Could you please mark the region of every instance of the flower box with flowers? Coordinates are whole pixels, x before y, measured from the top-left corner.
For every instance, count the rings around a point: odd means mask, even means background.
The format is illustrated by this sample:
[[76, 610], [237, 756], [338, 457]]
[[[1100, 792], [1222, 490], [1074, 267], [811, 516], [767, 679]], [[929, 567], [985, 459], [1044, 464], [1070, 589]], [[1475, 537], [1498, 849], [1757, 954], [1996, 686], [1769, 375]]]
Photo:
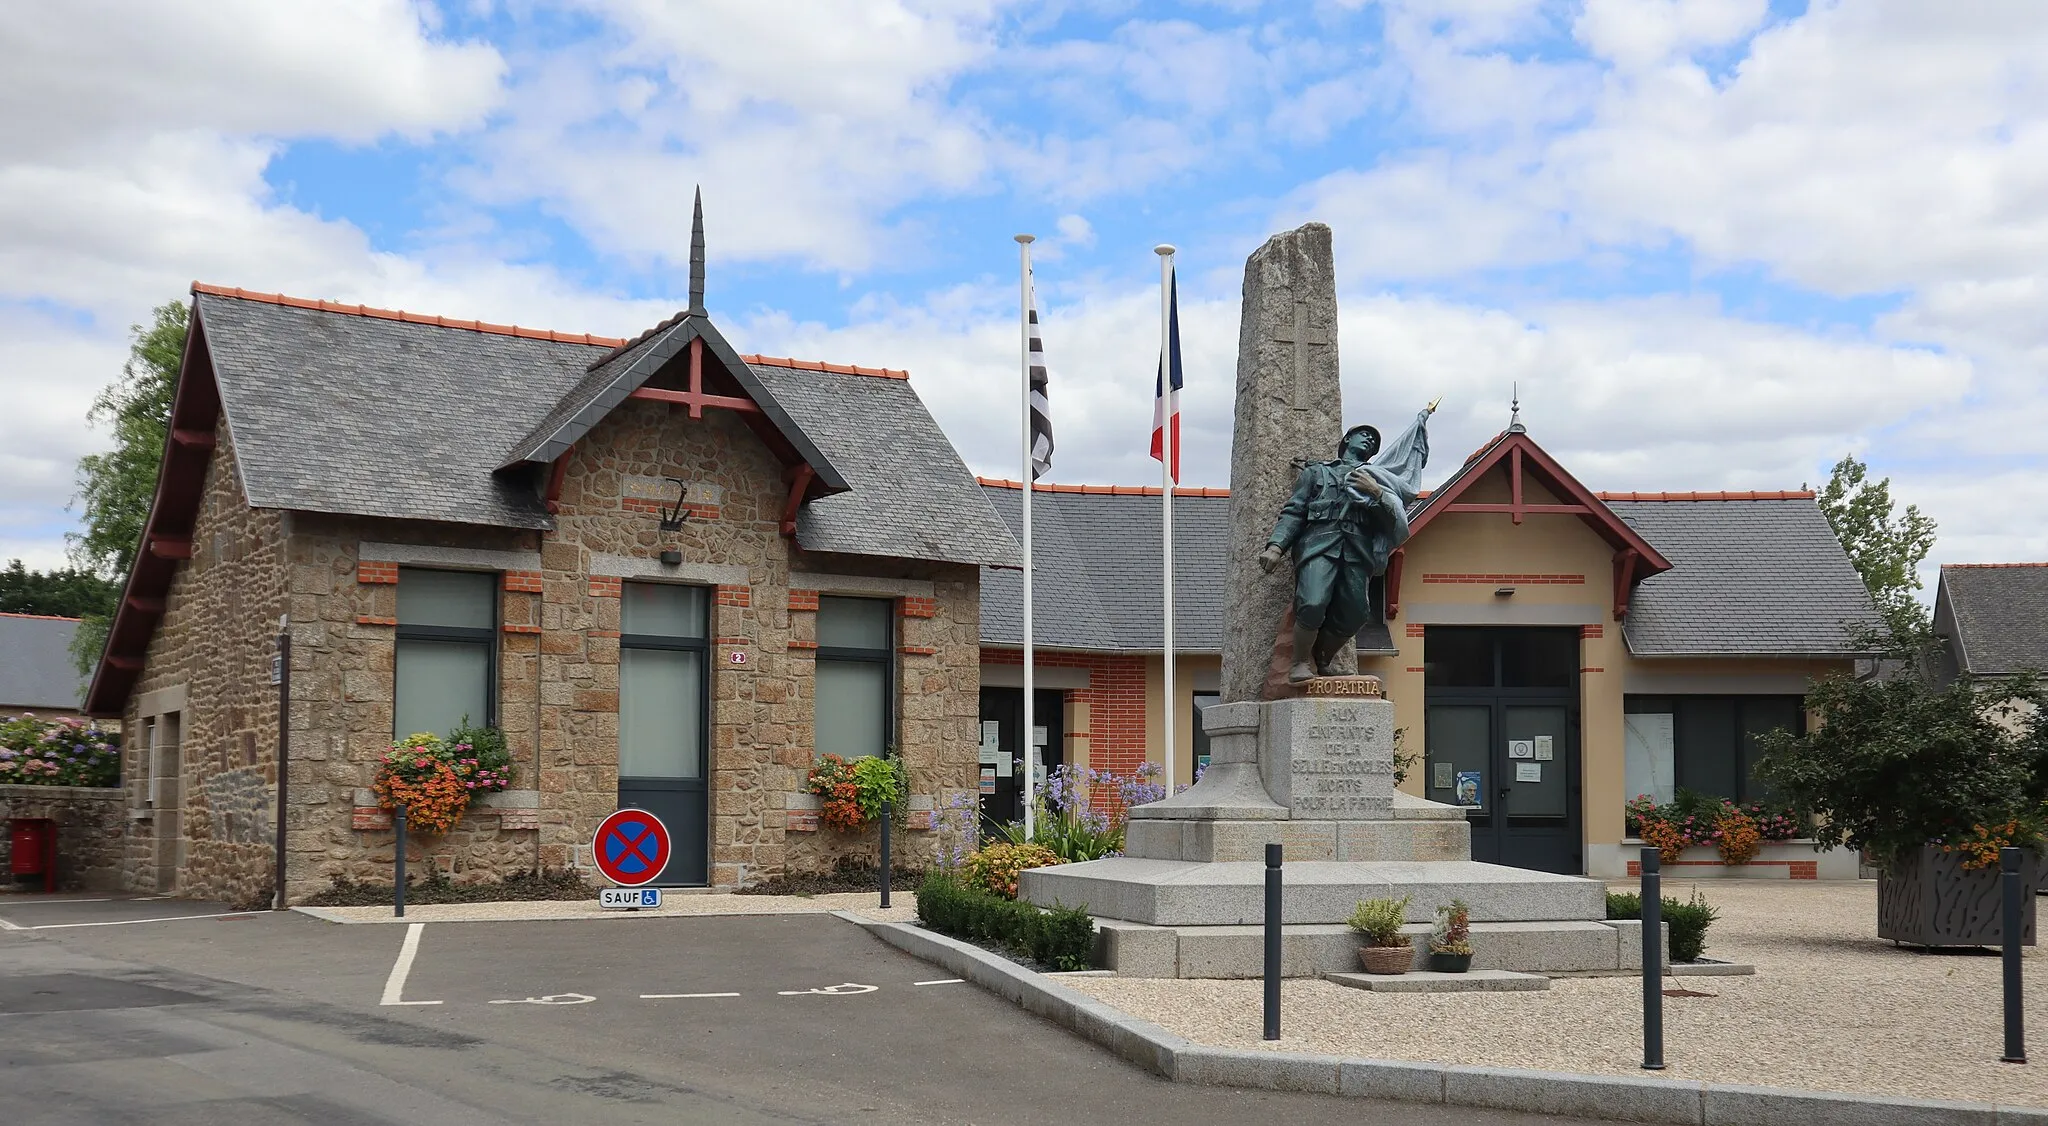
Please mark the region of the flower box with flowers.
[[[381, 758], [372, 788], [377, 807], [387, 811], [405, 807], [409, 830], [433, 834], [444, 833], [455, 827], [477, 796], [509, 789], [513, 776], [502, 735], [493, 729], [472, 727], [466, 721], [446, 738], [427, 733], [415, 733], [395, 743]], [[356, 827], [366, 827], [359, 807], [355, 821]]]

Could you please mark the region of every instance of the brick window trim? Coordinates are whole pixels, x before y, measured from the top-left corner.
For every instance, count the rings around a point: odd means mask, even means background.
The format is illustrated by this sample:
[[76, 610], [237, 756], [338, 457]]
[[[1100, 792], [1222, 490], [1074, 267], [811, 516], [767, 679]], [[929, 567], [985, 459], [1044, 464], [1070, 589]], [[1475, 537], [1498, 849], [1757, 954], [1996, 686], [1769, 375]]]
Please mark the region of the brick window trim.
[[542, 628], [537, 625], [518, 623], [504, 623], [502, 629], [506, 634], [537, 635], [542, 632]]
[[788, 593], [788, 609], [792, 611], [805, 611], [814, 612], [819, 609], [820, 592], [813, 589], [805, 589], [791, 588]]
[[365, 615], [357, 615], [355, 624], [363, 626], [396, 627], [398, 622], [396, 617]]
[[[670, 506], [659, 501], [641, 498], [628, 497], [622, 499], [621, 506], [622, 510], [635, 513], [663, 516], [669, 511]], [[720, 505], [686, 502], [680, 506], [679, 515], [702, 520], [718, 520], [721, 514]]]
[[623, 590], [623, 579], [618, 577], [600, 576], [590, 576], [589, 581], [589, 596], [596, 598], [622, 598]]
[[509, 570], [502, 572], [502, 589], [507, 592], [518, 593], [541, 593], [543, 589], [543, 574], [537, 571], [519, 571]]
[[1581, 639], [1597, 639], [1604, 638], [1604, 624], [1590, 624], [1581, 626]]
[[1421, 581], [1425, 584], [1504, 584], [1527, 585], [1585, 585], [1586, 577], [1582, 574], [1495, 573], [1491, 574], [1467, 573], [1424, 573]]
[[720, 606], [751, 607], [751, 588], [743, 585], [720, 585], [715, 588], [715, 603]]
[[906, 596], [900, 600], [902, 618], [911, 618], [930, 619], [937, 617], [938, 605], [936, 599], [913, 596]]
[[357, 563], [356, 581], [360, 584], [373, 585], [396, 585], [399, 579], [399, 564], [395, 562], [362, 560]]

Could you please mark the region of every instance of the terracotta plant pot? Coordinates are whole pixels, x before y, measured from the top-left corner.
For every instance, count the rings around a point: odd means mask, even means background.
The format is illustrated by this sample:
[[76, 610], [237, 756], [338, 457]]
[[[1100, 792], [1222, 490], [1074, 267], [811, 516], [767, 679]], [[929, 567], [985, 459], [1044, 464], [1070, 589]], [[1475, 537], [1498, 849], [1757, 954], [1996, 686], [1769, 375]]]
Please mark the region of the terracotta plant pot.
[[1361, 965], [1365, 972], [1378, 975], [1397, 975], [1405, 973], [1412, 967], [1413, 951], [1410, 945], [1396, 946], [1361, 946], [1358, 952]]
[[1433, 972], [1448, 973], [1462, 973], [1469, 972], [1472, 954], [1450, 954], [1431, 952], [1428, 956], [1429, 967]]

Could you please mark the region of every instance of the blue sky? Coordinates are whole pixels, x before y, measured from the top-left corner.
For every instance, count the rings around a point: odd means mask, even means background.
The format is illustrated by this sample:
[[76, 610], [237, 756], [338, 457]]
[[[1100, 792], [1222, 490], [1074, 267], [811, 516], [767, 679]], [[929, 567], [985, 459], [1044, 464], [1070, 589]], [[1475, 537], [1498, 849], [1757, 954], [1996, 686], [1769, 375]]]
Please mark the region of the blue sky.
[[742, 349], [907, 369], [974, 469], [1012, 476], [1015, 232], [1034, 232], [1059, 442], [1055, 480], [1156, 481], [1144, 451], [1156, 330], [1156, 242], [1179, 245], [1189, 372], [1187, 480], [1224, 484], [1242, 260], [1269, 234], [1315, 218], [1335, 229], [1347, 419], [1391, 418], [1442, 392], [1438, 449], [1462, 452], [1499, 428], [1517, 384], [1533, 434], [1596, 489], [1784, 488], [1819, 479], [1842, 453], [1857, 452], [1943, 525], [1938, 560], [2048, 557], [2048, 533], [2008, 517], [2048, 502], [2041, 461], [2048, 247], [2048, 34], [2029, 0], [1932, 7], [1909, 0], [1330, 0], [1291, 4], [850, 0], [825, 4], [656, 0], [371, 0], [324, 10], [196, 0], [100, 12], [93, 2], [36, 9], [0, 28], [0, 50], [24, 63], [0, 78], [0, 380], [10, 405], [0, 452], [0, 556], [59, 561], [76, 456], [104, 444], [82, 412], [120, 363], [126, 327], [193, 280], [577, 330], [630, 334], [682, 304], [691, 190], [706, 194], [711, 310]]

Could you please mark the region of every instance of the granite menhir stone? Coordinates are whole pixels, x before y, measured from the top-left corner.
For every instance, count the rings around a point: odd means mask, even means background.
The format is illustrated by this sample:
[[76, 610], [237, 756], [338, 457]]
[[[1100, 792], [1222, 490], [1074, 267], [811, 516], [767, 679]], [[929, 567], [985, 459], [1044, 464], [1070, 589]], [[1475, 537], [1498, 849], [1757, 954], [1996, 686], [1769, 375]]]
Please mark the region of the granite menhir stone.
[[[1291, 608], [1294, 580], [1292, 567], [1266, 573], [1256, 562], [1278, 514], [1296, 487], [1299, 458], [1328, 458], [1337, 447], [1343, 432], [1337, 342], [1338, 327], [1331, 230], [1322, 223], [1313, 223], [1272, 237], [1248, 259], [1243, 283], [1230, 486], [1230, 524], [1221, 685], [1222, 703], [1261, 700], [1283, 620]], [[1347, 642], [1333, 663], [1332, 672], [1356, 672], [1355, 646]]]

